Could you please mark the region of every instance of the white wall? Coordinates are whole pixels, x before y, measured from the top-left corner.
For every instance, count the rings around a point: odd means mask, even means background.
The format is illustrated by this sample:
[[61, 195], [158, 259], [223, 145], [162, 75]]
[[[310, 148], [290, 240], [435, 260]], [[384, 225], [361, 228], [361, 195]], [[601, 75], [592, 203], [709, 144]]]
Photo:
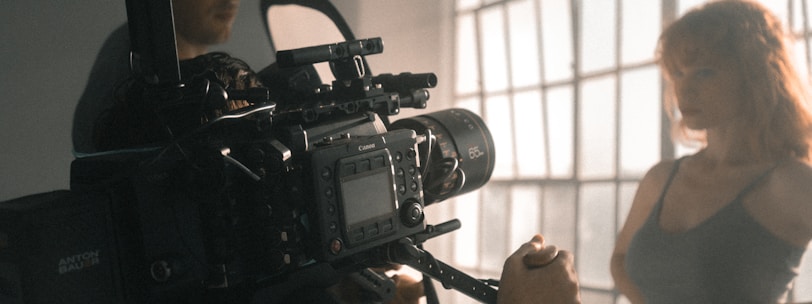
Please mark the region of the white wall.
[[69, 163], [72, 159], [70, 134], [73, 111], [97, 51], [104, 37], [117, 25], [126, 20], [123, 2], [96, 0], [92, 1], [64, 1], [57, 5], [44, 5], [39, 1], [0, 1], [0, 92], [2, 108], [0, 115], [0, 200], [43, 191], [68, 188]]

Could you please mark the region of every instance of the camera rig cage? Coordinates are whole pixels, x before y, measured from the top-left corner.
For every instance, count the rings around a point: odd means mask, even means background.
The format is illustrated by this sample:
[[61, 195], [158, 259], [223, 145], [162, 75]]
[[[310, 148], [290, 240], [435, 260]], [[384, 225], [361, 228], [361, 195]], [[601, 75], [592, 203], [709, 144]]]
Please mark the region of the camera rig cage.
[[[461, 227], [457, 219], [435, 225], [426, 224], [424, 207], [483, 186], [491, 176], [494, 163], [493, 139], [481, 118], [465, 109], [451, 109], [390, 122], [388, 117], [399, 113], [401, 107], [424, 108], [437, 79], [433, 73], [371, 76], [364, 56], [383, 52], [381, 38], [355, 39], [341, 16], [328, 1], [261, 1], [263, 13], [272, 4], [296, 4], [310, 7], [329, 15], [348, 41], [277, 52], [277, 62], [258, 73], [267, 90], [226, 90], [203, 78], [204, 86], [180, 78], [170, 0], [127, 0], [131, 42], [131, 64], [134, 77], [145, 84], [146, 96], [174, 101], [215, 95], [248, 100], [250, 106], [225, 114], [175, 138], [171, 142], [148, 149], [125, 150], [74, 160], [71, 170], [71, 189], [39, 194], [0, 203], [0, 301], [14, 303], [285, 303], [292, 300], [313, 301], [312, 294], [342, 281], [351, 281], [365, 301], [388, 301], [397, 289], [389, 278], [369, 269], [394, 263], [408, 265], [423, 273], [429, 303], [437, 302], [429, 277], [484, 303], [496, 303], [496, 281], [476, 279], [440, 261], [422, 248], [423, 242]], [[311, 64], [328, 61], [336, 78], [332, 85], [323, 85]]]

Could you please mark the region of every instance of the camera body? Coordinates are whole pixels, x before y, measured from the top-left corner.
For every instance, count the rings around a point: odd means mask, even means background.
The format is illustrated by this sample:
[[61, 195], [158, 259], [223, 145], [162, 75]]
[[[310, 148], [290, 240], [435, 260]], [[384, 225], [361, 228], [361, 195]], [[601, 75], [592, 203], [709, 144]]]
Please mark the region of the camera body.
[[[387, 244], [425, 231], [424, 200], [420, 144], [427, 140], [412, 129], [386, 129], [376, 113], [355, 113], [302, 124], [279, 120], [274, 125], [271, 137], [242, 132], [243, 138], [227, 137], [226, 141], [214, 141], [208, 137], [206, 142], [216, 142], [216, 147], [228, 146], [228, 158], [232, 160], [221, 168], [219, 165], [206, 180], [222, 175], [222, 205], [228, 213], [212, 223], [231, 223], [218, 231], [234, 231], [223, 236], [227, 238], [213, 243], [239, 242], [232, 246], [236, 255], [253, 266], [246, 272], [268, 285], [288, 280], [289, 275], [305, 270], [315, 264], [325, 263], [343, 274], [383, 263], [379, 250]], [[228, 238], [226, 235], [240, 235], [234, 238]]]
[[328, 140], [311, 154], [311, 167], [313, 179], [313, 212], [318, 218], [318, 247], [322, 248], [320, 258], [331, 262], [422, 231], [425, 227], [423, 211], [424, 206], [417, 139], [413, 130], [394, 130], [381, 135], [357, 139], [351, 138]]
[[[252, 101], [250, 106], [222, 115], [166, 143], [150, 147], [110, 152], [74, 160], [71, 170], [71, 191], [59, 192], [58, 196], [36, 195], [0, 204], [0, 237], [9, 235], [7, 244], [0, 243], [0, 294], [22, 303], [110, 303], [281, 303], [307, 301], [323, 302], [326, 298], [306, 299], [349, 277], [382, 298], [391, 297], [395, 287], [390, 280], [363, 273], [368, 268], [404, 262], [398, 248], [418, 245], [439, 232], [425, 222], [425, 206], [478, 188], [488, 180], [494, 166], [493, 141], [481, 118], [466, 109], [449, 109], [389, 123], [388, 116], [398, 114], [401, 106], [425, 107], [429, 88], [437, 84], [433, 74], [359, 75], [337, 80], [330, 86], [299, 86], [298, 78], [314, 79], [312, 66], [265, 69], [260, 75], [279, 96]], [[167, 87], [147, 85], [145, 96], [215, 96], [179, 89], [171, 94], [160, 93]], [[181, 87], [217, 89], [215, 82]], [[455, 284], [465, 274], [449, 271]], [[227, 91], [224, 95], [241, 96], [241, 92]], [[77, 216], [77, 210], [93, 210], [82, 216]], [[185, 104], [208, 100], [179, 100]], [[364, 45], [364, 41], [340, 43]]]

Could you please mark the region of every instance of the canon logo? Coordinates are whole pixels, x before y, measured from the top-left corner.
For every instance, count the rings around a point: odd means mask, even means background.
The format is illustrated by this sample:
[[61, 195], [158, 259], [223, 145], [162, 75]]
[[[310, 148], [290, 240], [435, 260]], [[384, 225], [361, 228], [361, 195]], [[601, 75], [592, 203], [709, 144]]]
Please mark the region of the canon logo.
[[372, 144], [362, 145], [358, 146], [358, 151], [364, 151], [372, 149], [373, 149], [377, 146], [373, 143]]

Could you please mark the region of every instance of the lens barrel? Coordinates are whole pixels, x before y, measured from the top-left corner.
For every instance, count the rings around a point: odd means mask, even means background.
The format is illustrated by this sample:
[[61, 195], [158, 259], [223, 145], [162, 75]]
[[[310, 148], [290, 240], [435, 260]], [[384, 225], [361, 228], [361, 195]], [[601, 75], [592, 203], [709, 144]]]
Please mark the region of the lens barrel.
[[[453, 108], [399, 120], [391, 124], [393, 129], [405, 128], [414, 130], [418, 134], [426, 134], [428, 129], [436, 139], [436, 143], [427, 141], [420, 145], [421, 159], [425, 167], [424, 188], [427, 198], [434, 197], [434, 201], [439, 201], [480, 188], [489, 180], [494, 169], [495, 159], [494, 141], [490, 132], [482, 119], [474, 113], [466, 109]], [[451, 165], [454, 172], [442, 172], [449, 170]], [[427, 199], [426, 204], [435, 202]], [[441, 189], [432, 189], [435, 185]], [[425, 153], [431, 153], [431, 155], [421, 155]]]

